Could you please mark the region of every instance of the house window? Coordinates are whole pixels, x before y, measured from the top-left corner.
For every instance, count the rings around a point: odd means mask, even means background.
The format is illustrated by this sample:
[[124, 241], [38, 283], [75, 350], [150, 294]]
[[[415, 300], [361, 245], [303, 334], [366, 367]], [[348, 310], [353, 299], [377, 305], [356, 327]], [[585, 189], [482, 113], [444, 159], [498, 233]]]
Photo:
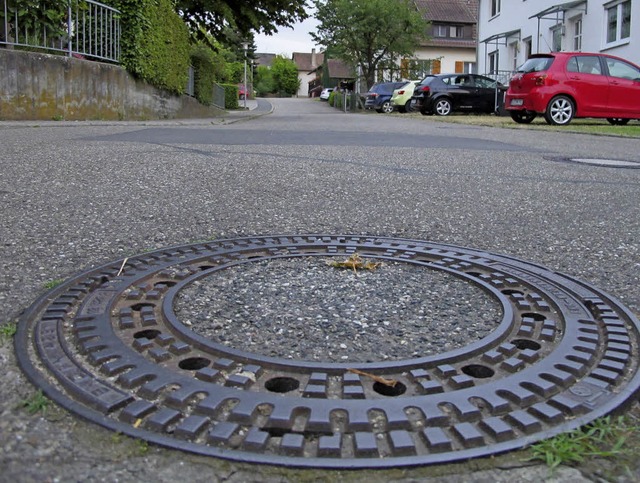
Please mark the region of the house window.
[[562, 41], [563, 25], [557, 25], [551, 29], [552, 37], [552, 52], [558, 52], [562, 50]]
[[501, 0], [491, 0], [491, 17], [495, 16], [499, 14], [501, 10]]
[[612, 3], [606, 7], [607, 35], [607, 43], [615, 43], [629, 38], [631, 30], [631, 0], [626, 0]]
[[583, 30], [582, 21], [581, 17], [573, 21], [573, 51], [582, 51], [582, 28]]
[[473, 62], [457, 61], [455, 63], [455, 72], [458, 73], [473, 74], [475, 71], [475, 63]]
[[441, 25], [434, 25], [433, 28], [433, 33], [434, 37], [447, 37], [449, 34], [449, 26]]
[[464, 28], [461, 26], [451, 26], [450, 31], [450, 36], [453, 38], [463, 38], [464, 36]]
[[522, 43], [523, 47], [524, 57], [525, 60], [529, 59], [532, 53], [532, 41], [531, 36], [527, 38], [523, 39]]
[[518, 53], [519, 51], [518, 47], [518, 43], [517, 41], [512, 43], [509, 46], [509, 50], [511, 54], [512, 62], [512, 69], [513, 71], [517, 70], [518, 62]]
[[489, 57], [489, 74], [497, 74], [498, 72], [499, 60], [499, 52], [497, 51], [493, 51], [495, 52], [490, 53], [488, 57]]

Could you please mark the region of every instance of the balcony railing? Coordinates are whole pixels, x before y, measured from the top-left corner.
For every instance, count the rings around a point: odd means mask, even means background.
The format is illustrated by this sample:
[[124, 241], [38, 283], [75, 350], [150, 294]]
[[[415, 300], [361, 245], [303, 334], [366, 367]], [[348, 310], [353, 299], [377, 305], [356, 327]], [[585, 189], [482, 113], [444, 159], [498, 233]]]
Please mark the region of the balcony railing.
[[66, 2], [40, 2], [35, 6], [24, 0], [0, 0], [0, 47], [27, 50], [60, 52], [70, 56], [77, 56], [118, 63], [120, 58], [120, 11], [109, 6], [92, 0], [70, 0]]

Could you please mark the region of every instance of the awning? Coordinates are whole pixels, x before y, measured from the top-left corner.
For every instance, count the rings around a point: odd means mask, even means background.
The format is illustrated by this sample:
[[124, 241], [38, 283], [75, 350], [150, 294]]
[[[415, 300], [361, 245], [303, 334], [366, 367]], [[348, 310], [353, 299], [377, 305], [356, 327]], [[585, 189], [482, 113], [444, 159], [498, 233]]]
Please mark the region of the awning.
[[563, 13], [569, 10], [571, 10], [583, 4], [585, 13], [586, 13], [587, 9], [587, 0], [578, 0], [556, 5], [548, 8], [529, 17], [529, 19], [536, 18], [540, 19], [550, 14], [556, 14], [561, 12]]
[[515, 29], [517, 30], [513, 30], [493, 35], [481, 41], [480, 43], [487, 43], [500, 40], [501, 39], [506, 39], [508, 38], [517, 35], [519, 38], [521, 30], [519, 29]]

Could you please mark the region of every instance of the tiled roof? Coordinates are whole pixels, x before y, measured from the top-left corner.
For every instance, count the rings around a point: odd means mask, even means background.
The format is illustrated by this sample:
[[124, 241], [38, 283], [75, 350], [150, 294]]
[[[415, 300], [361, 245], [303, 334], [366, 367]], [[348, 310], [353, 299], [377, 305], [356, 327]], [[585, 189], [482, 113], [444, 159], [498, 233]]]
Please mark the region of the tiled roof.
[[327, 62], [329, 77], [335, 79], [351, 79], [356, 78], [354, 74], [353, 69], [341, 61], [336, 59], [328, 59]]
[[450, 39], [432, 38], [428, 40], [421, 43], [422, 46], [435, 47], [448, 47], [463, 48], [476, 49], [477, 45], [475, 40], [464, 40]]
[[276, 56], [276, 54], [266, 53], [257, 53], [257, 51], [254, 55], [256, 65], [270, 67], [272, 63]]
[[424, 12], [424, 19], [431, 21], [454, 23], [476, 23], [478, 14], [478, 4], [479, 0], [414, 0], [420, 12]]
[[[322, 65], [324, 58], [324, 53], [310, 53], [294, 52], [292, 57], [297, 66], [299, 71], [305, 71], [309, 72], [315, 69], [320, 65]], [[315, 63], [312, 61], [315, 54]]]

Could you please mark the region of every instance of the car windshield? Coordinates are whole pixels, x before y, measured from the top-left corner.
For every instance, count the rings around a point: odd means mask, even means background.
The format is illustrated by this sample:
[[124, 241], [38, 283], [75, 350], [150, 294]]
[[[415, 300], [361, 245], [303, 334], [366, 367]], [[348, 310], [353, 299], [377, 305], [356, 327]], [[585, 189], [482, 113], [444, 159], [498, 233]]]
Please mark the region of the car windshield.
[[524, 73], [530, 73], [548, 70], [554, 60], [554, 57], [535, 57], [529, 59], [521, 66], [517, 70], [517, 72]]

